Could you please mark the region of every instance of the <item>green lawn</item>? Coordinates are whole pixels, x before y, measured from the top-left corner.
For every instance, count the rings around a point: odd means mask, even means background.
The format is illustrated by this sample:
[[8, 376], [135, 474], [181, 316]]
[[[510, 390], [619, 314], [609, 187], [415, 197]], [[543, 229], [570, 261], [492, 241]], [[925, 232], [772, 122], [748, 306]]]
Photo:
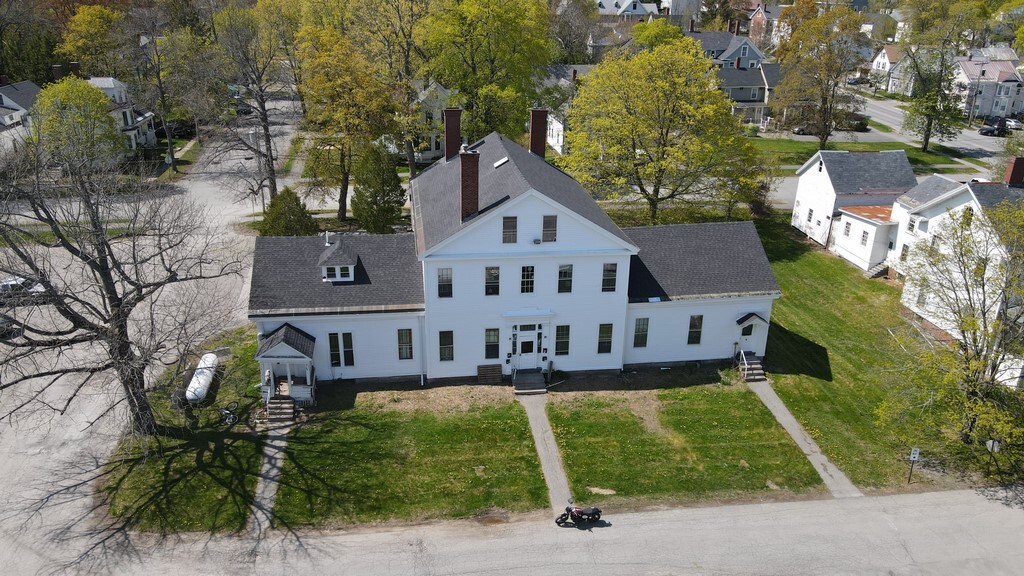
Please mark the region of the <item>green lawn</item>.
[[[830, 142], [829, 149], [838, 150], [846, 150], [858, 152], [905, 149], [909, 160], [916, 173], [930, 173], [935, 171], [933, 165], [942, 165], [955, 164], [955, 160], [945, 155], [934, 152], [922, 152], [919, 148], [899, 142]], [[817, 141], [800, 141], [783, 138], [752, 138], [751, 142], [763, 153], [775, 156], [780, 165], [801, 165], [809, 159], [818, 149]]]
[[[558, 441], [574, 495], [585, 502], [618, 502], [649, 503], [682, 502], [712, 498], [739, 498], [781, 490], [788, 495], [821, 491], [821, 480], [802, 453], [747, 386], [714, 383], [721, 378], [713, 368], [702, 367], [641, 374], [649, 380], [640, 387], [649, 393], [629, 389], [629, 383], [618, 387], [620, 391], [610, 394], [567, 393], [554, 395], [547, 411]], [[639, 414], [644, 413], [658, 423], [645, 422]], [[592, 495], [589, 486], [602, 489]], [[601, 493], [614, 490], [614, 496]]]
[[302, 148], [304, 141], [304, 137], [300, 134], [295, 134], [291, 141], [283, 162], [279, 169], [278, 177], [288, 176], [292, 170], [296, 159]]
[[783, 295], [774, 305], [766, 360], [775, 390], [828, 457], [860, 487], [898, 489], [906, 482], [907, 467], [905, 459], [912, 445], [920, 447], [930, 458], [944, 458], [943, 449], [932, 432], [916, 429], [911, 420], [901, 429], [882, 429], [874, 412], [887, 393], [888, 383], [899, 374], [905, 360], [893, 351], [899, 349], [887, 330], [906, 326], [899, 314], [899, 288], [877, 280], [866, 280], [855, 267], [798, 239], [784, 218], [757, 224]]
[[[157, 436], [145, 439], [127, 437], [120, 443], [107, 467], [103, 490], [108, 499], [110, 513], [139, 530], [165, 532], [194, 531], [239, 531], [245, 527], [254, 493], [263, 441], [248, 426], [248, 413], [258, 402], [258, 390], [251, 385], [259, 382], [258, 365], [254, 362], [255, 338], [252, 329], [232, 331], [208, 345], [205, 349], [229, 346], [234, 358], [225, 362], [205, 404], [189, 413], [171, 409], [170, 394], [182, 378], [169, 375], [148, 394], [161, 428]], [[218, 409], [230, 402], [238, 402], [240, 421], [232, 426], [221, 425]]]
[[[322, 387], [317, 409], [308, 422], [289, 434], [288, 448], [275, 509], [275, 523], [279, 526], [317, 525], [330, 526], [395, 519], [407, 520], [468, 517], [493, 507], [516, 512], [546, 507], [547, 494], [525, 413], [504, 387], [501, 402], [449, 413], [443, 407], [402, 411], [351, 399], [352, 395]], [[430, 391], [411, 390], [402, 394], [426, 394]]]

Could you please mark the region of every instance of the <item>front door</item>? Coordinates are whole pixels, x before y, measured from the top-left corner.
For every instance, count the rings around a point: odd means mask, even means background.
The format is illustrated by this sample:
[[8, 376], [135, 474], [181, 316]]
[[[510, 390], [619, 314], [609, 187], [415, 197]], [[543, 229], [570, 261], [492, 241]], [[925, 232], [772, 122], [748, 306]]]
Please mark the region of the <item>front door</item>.
[[537, 333], [535, 325], [520, 325], [519, 332], [518, 369], [523, 370], [528, 370], [538, 368], [537, 347]]
[[741, 334], [739, 340], [740, 349], [746, 351], [754, 351], [753, 346], [756, 341], [754, 336], [757, 330], [757, 324], [751, 323], [741, 327]]

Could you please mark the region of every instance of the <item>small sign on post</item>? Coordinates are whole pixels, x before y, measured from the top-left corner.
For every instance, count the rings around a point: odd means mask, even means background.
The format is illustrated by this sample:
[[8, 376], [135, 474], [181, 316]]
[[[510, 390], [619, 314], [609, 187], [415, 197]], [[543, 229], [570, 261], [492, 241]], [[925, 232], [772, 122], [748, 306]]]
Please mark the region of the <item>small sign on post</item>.
[[915, 447], [911, 449], [910, 458], [910, 463], [911, 461], [910, 470], [908, 476], [908, 484], [910, 484], [913, 471], [915, 463], [919, 460], [920, 454], [920, 449]]

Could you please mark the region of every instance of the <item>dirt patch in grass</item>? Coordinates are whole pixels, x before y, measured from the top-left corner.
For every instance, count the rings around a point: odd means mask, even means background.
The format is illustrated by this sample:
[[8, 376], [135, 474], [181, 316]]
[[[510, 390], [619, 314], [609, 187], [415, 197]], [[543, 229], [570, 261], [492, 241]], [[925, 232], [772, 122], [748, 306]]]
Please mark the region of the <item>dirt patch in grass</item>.
[[510, 386], [479, 385], [457, 385], [432, 388], [419, 388], [418, 383], [414, 389], [374, 390], [357, 393], [356, 405], [406, 413], [422, 411], [446, 415], [466, 413], [482, 407], [499, 405], [508, 403], [513, 395]]

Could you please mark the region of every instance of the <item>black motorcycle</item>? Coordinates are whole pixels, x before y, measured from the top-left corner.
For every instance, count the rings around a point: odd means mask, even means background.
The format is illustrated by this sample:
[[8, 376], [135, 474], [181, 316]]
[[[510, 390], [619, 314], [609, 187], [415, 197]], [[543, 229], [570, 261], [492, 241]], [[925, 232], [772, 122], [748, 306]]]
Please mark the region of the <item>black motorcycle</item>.
[[580, 508], [573, 505], [573, 499], [569, 499], [569, 506], [565, 507], [565, 512], [555, 519], [555, 523], [560, 526], [571, 520], [574, 524], [578, 526], [584, 523], [595, 523], [600, 520], [602, 511], [598, 508], [594, 507], [588, 508]]

